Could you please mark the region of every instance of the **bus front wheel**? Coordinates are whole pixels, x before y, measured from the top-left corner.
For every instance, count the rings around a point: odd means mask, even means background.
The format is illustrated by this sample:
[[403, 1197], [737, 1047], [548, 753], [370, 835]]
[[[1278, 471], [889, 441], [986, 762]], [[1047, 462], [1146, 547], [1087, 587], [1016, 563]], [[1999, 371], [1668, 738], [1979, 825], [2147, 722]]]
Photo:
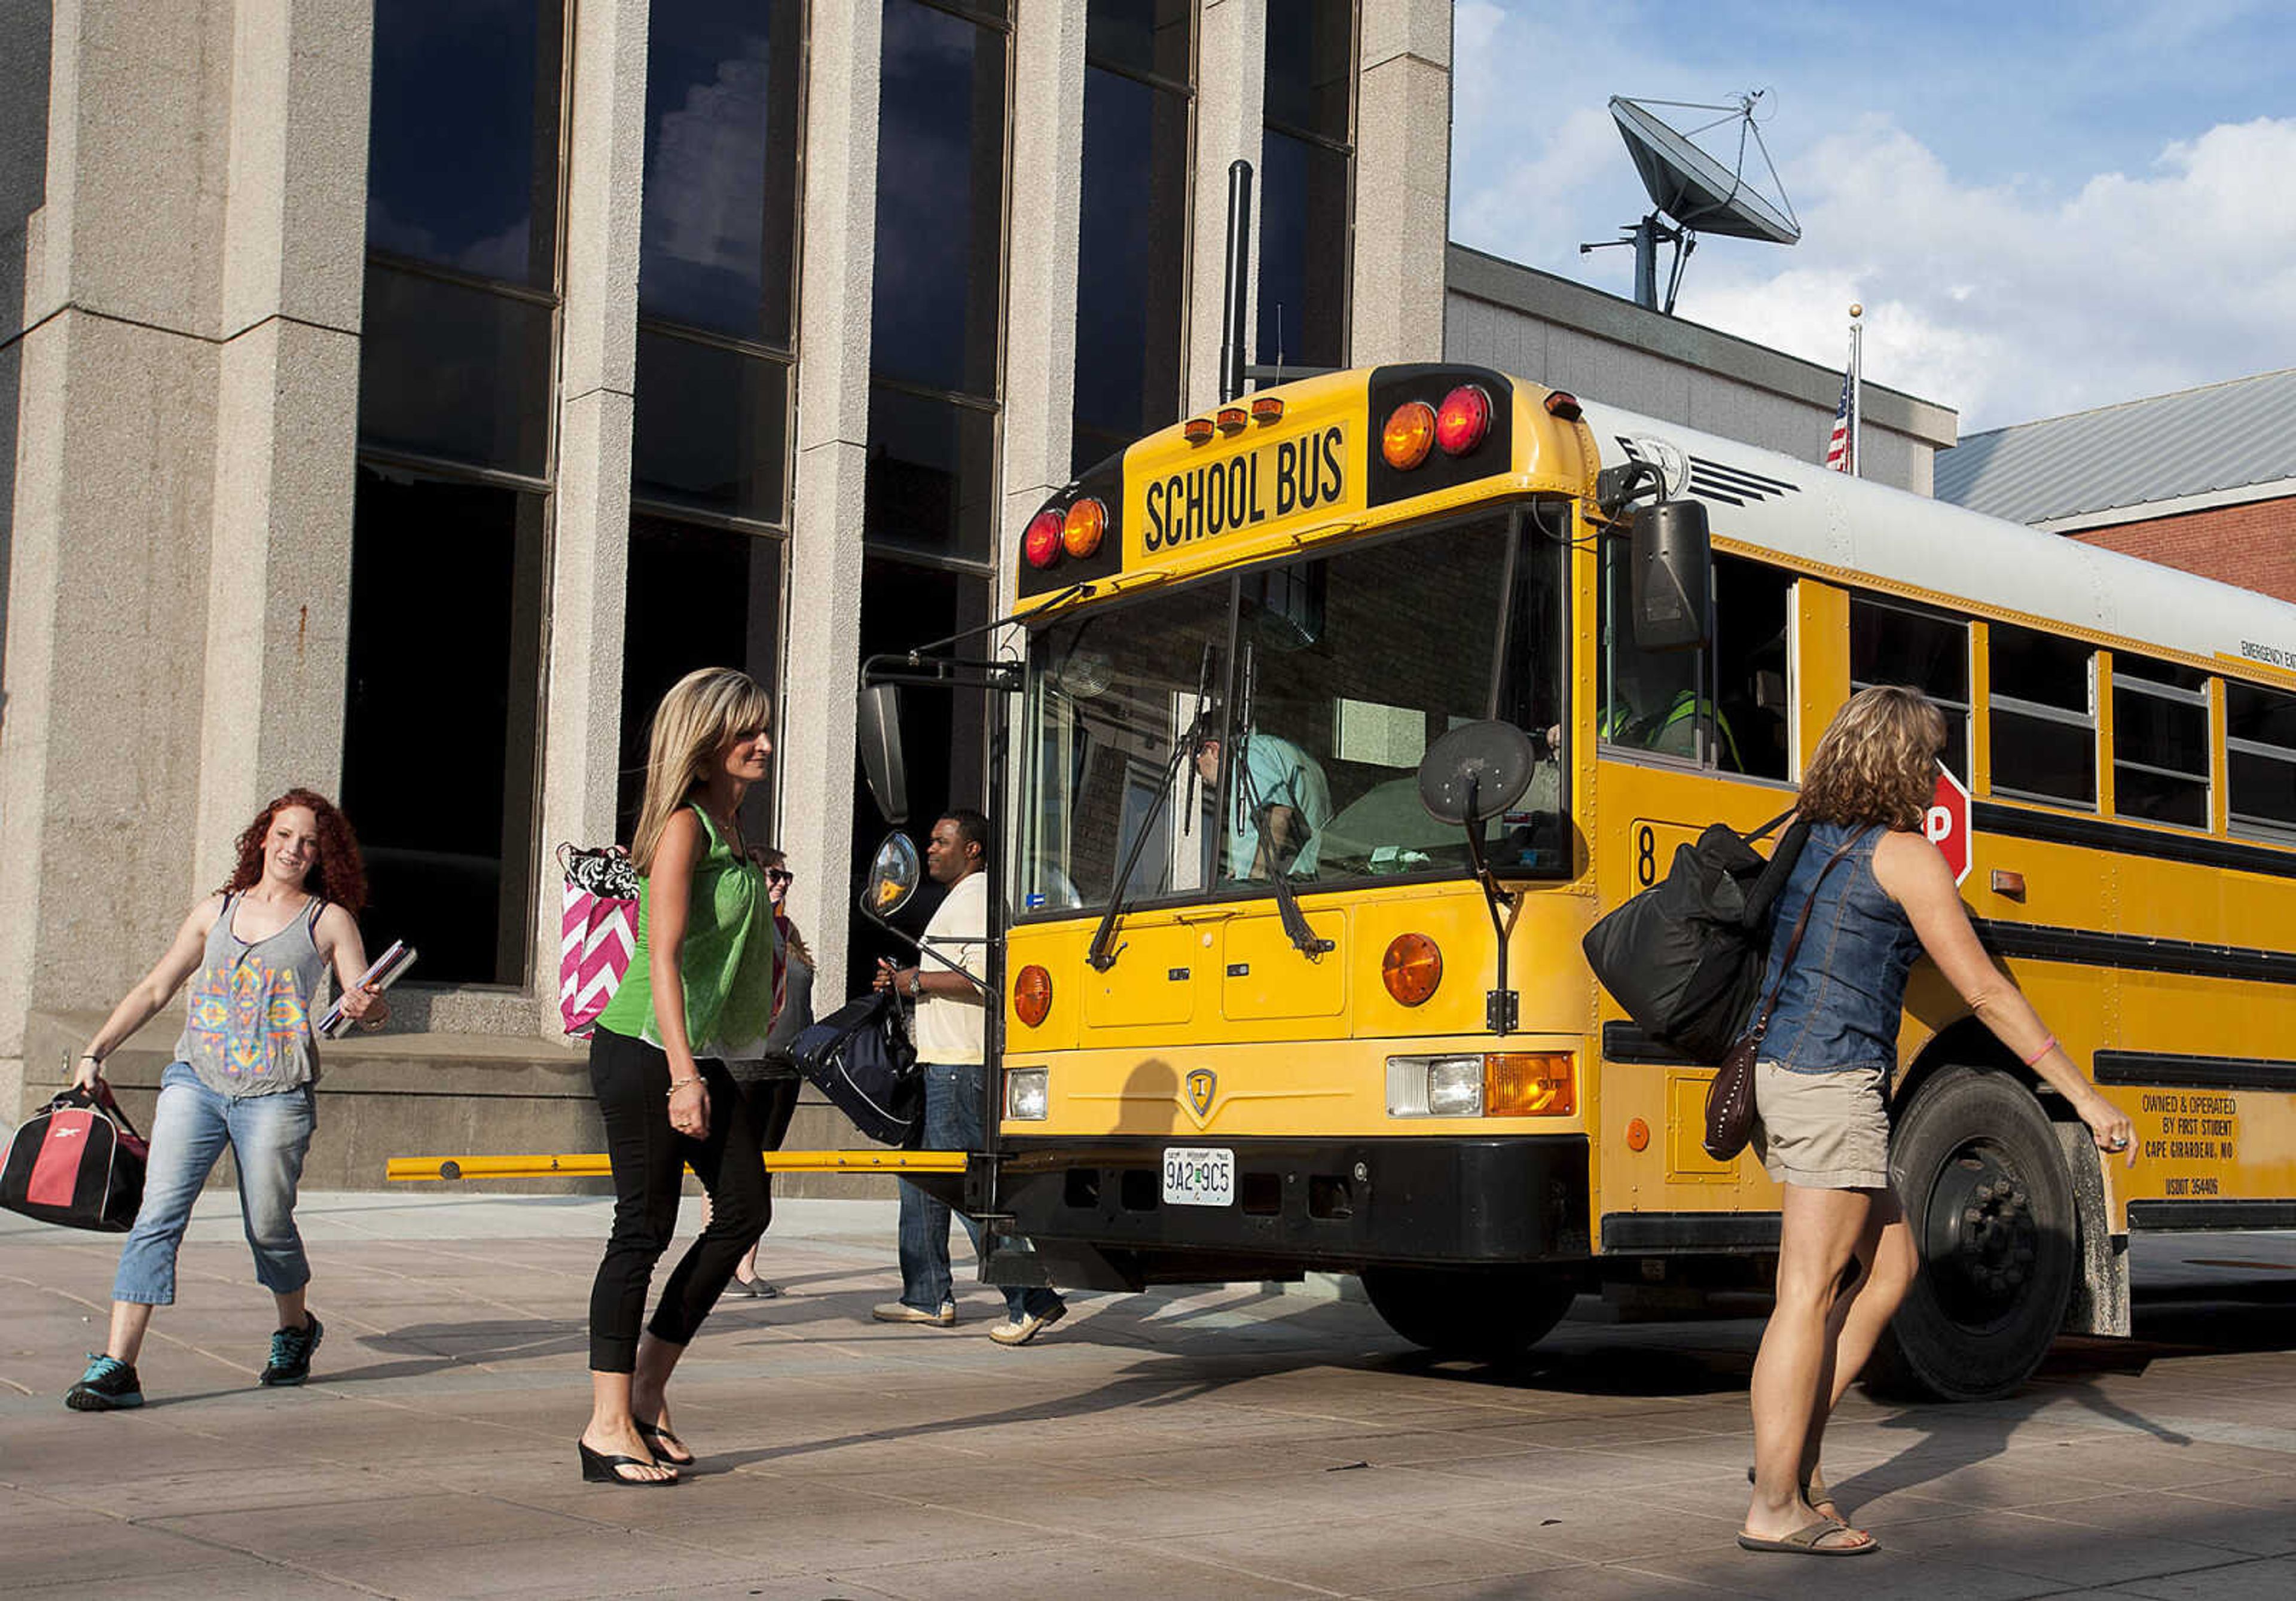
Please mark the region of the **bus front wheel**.
[[2016, 1389], [2041, 1362], [2063, 1324], [2079, 1266], [2075, 1198], [2058, 1142], [2036, 1099], [2021, 1084], [2000, 1072], [1953, 1065], [1926, 1082], [1898, 1122], [1892, 1150], [1893, 1178], [1923, 1260], [1920, 1270], [1875, 1353], [1867, 1375], [1874, 1388], [1955, 1400], [1994, 1400]]
[[1364, 1269], [1361, 1279], [1371, 1305], [1398, 1335], [1439, 1355], [1500, 1362], [1525, 1356], [1562, 1319], [1581, 1286], [1582, 1275], [1568, 1268], [1519, 1268], [1459, 1269], [1376, 1266]]

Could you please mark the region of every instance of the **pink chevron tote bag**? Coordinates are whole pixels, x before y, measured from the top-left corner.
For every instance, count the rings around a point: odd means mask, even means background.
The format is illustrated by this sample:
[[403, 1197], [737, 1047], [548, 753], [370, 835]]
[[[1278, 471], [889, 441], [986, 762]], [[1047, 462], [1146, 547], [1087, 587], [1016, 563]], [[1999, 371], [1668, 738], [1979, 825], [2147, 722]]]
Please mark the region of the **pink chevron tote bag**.
[[561, 965], [561, 1011], [567, 1033], [586, 1039], [621, 981], [632, 960], [639, 913], [639, 881], [627, 853], [616, 846], [586, 850], [562, 843], [558, 855], [564, 881]]

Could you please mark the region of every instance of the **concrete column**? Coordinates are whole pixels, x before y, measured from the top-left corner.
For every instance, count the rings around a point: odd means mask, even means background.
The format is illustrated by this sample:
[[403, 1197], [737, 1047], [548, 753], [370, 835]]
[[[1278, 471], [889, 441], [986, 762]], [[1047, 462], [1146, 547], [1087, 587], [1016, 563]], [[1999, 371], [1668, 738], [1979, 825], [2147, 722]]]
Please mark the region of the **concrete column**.
[[371, 54], [371, 7], [358, 0], [242, 0], [233, 12], [227, 193], [224, 208], [219, 364], [196, 858], [209, 872], [228, 860], [236, 836], [264, 801], [293, 784], [337, 792], [345, 704]]
[[1450, 146], [1452, 0], [1381, 0], [1362, 5], [1355, 166], [1355, 242], [1351, 303], [1351, 360], [1357, 365], [1442, 359]]
[[780, 750], [782, 844], [799, 871], [831, 891], [805, 926], [819, 965], [815, 994], [830, 998], [848, 992], [846, 883], [857, 766], [855, 701], [863, 562], [864, 491], [867, 433], [882, 24], [880, 6], [816, 5], [812, 12], [800, 268], [795, 465]]
[[997, 546], [996, 616], [1010, 612], [1016, 578], [1013, 556], [1027, 520], [1051, 493], [1067, 483], [1070, 470], [1078, 291], [1076, 250], [1080, 219], [1086, 31], [1084, 8], [1058, 0], [1021, 0], [1016, 17], [1013, 152], [1008, 297], [1016, 314], [1008, 318], [1004, 437], [1004, 538]]
[[[20, 367], [10, 557], [4, 733], [0, 733], [0, 880], [13, 886], [8, 917], [0, 920], [0, 1115], [11, 1114], [26, 1080], [22, 1042], [33, 1007], [107, 1006], [151, 965], [196, 892], [213, 885], [227, 864], [203, 858], [198, 838], [211, 532], [215, 510], [226, 201], [235, 175], [230, 111], [239, 38], [233, 8], [168, 0], [62, 0], [52, 9], [41, 208], [24, 221], [21, 334], [11, 359]], [[46, 1059], [29, 1066], [34, 1087], [53, 1086], [64, 1064]]]
[[[1255, 175], [1250, 282], [1256, 286], [1267, 32], [1265, 0], [1207, 0], [1200, 14], [1190, 331], [1186, 409], [1193, 414], [1214, 406], [1218, 401], [1224, 306], [1228, 168], [1236, 158], [1250, 162]], [[1248, 290], [1243, 330], [1248, 362], [1257, 299]]]
[[648, 0], [596, 0], [576, 8], [567, 173], [558, 449], [539, 827], [544, 858], [537, 880], [534, 1008], [545, 1036], [557, 1037], [556, 996], [562, 896], [553, 853], [561, 841], [596, 846], [614, 839], [627, 586], [648, 34]]

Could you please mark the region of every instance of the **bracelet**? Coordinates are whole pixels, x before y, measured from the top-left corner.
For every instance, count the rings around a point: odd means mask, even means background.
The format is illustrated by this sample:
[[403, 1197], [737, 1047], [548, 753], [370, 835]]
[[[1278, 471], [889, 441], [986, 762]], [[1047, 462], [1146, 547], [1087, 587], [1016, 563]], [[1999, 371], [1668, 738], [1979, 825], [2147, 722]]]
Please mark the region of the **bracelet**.
[[2023, 1059], [2023, 1063], [2028, 1069], [2032, 1067], [2059, 1044], [2056, 1037], [2052, 1034], [2033, 1053]]
[[100, 1065], [104, 1058], [92, 1052], [87, 1052], [80, 1055], [78, 1060], [84, 1061], [94, 1061]]
[[702, 1081], [699, 1074], [681, 1080], [674, 1079], [670, 1080], [669, 1093], [674, 1094], [679, 1089]]

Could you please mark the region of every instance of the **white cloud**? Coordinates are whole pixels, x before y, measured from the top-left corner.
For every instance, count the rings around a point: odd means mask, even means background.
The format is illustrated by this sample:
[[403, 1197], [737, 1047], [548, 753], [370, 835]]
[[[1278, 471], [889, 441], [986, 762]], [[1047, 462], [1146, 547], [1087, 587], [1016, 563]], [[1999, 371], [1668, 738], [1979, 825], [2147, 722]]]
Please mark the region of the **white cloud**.
[[[1926, 25], [1857, 40], [1815, 37], [1748, 6], [1713, 19], [1650, 0], [1543, 0], [1532, 6], [1463, 0], [1456, 11], [1453, 238], [1621, 295], [1631, 293], [1631, 250], [1578, 251], [1637, 218], [1649, 204], [1602, 102], [1608, 91], [1703, 103], [1766, 81], [1775, 86], [1763, 130], [1804, 230], [1794, 248], [1707, 236], [1686, 266], [1679, 315], [1833, 366], [1844, 359], [1849, 303], [1866, 304], [1867, 377], [1958, 409], [1964, 431], [2296, 365], [2296, 214], [2279, 196], [2296, 164], [2296, 119], [2270, 115], [2205, 126], [2210, 101], [2162, 89], [2202, 78], [2247, 81], [2283, 55], [2238, 0], [2153, 0], [2117, 10], [2104, 32], [2034, 29], [1952, 45]], [[2098, 70], [2109, 62], [2146, 76], [2151, 143], [2137, 143]], [[2276, 92], [2249, 97], [2275, 113], [2286, 99]]]
[[1841, 359], [1848, 303], [1866, 302], [1867, 378], [1958, 407], [1968, 431], [2279, 367], [2296, 360], [2296, 215], [2270, 198], [2281, 175], [2296, 168], [2296, 119], [2214, 127], [2196, 139], [2169, 144], [2145, 175], [2096, 174], [2063, 201], [2038, 198], [2018, 187], [1964, 186], [1909, 133], [1875, 119], [1819, 143], [1786, 177], [1802, 198], [1803, 242], [1790, 256], [1703, 253], [1686, 276], [1680, 314], [1827, 364]]

